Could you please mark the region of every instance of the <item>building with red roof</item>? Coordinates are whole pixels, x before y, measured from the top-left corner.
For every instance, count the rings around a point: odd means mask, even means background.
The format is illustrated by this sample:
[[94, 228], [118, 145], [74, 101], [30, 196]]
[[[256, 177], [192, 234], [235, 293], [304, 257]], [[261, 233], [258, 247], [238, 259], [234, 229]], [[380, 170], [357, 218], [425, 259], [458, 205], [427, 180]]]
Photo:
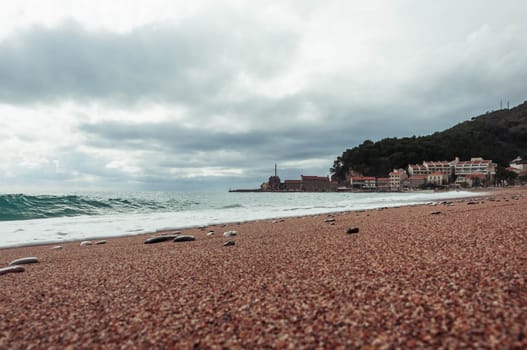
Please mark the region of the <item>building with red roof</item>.
[[493, 177], [495, 174], [496, 163], [495, 165], [491, 160], [485, 160], [480, 157], [473, 158], [469, 161], [460, 161], [457, 157], [452, 163], [454, 167], [454, 174], [457, 176], [461, 175], [474, 174], [478, 173], [482, 174], [489, 178]]
[[393, 171], [389, 173], [390, 183], [390, 188], [393, 190], [397, 190], [401, 189], [404, 181], [408, 179], [408, 177], [407, 172], [403, 169], [394, 169]]
[[421, 186], [426, 184], [427, 179], [427, 175], [413, 175], [408, 178], [409, 186], [411, 188], [417, 188]]
[[284, 190], [287, 191], [301, 191], [302, 189], [302, 181], [300, 180], [284, 180]]
[[312, 176], [307, 176], [301, 175], [302, 187], [302, 191], [313, 192], [327, 192], [331, 190], [331, 184], [328, 177]]

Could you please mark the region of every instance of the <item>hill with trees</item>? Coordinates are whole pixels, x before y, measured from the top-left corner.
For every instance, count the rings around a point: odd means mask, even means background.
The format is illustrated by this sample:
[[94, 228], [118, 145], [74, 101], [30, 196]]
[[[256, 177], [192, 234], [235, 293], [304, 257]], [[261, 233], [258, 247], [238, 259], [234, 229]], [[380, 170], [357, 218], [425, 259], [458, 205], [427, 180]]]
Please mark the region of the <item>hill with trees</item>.
[[453, 160], [456, 156], [464, 161], [473, 157], [481, 157], [492, 160], [503, 167], [508, 166], [509, 162], [518, 156], [527, 159], [527, 100], [524, 103], [513, 108], [493, 111], [458, 124], [449, 129], [426, 136], [397, 138], [388, 138], [375, 142], [367, 140], [358, 146], [351, 149], [346, 149], [334, 162], [333, 166], [330, 170], [335, 178], [339, 180], [344, 180], [349, 170], [354, 170], [368, 176], [385, 176], [395, 168], [405, 168], [410, 164], [422, 163], [424, 161], [432, 161]]

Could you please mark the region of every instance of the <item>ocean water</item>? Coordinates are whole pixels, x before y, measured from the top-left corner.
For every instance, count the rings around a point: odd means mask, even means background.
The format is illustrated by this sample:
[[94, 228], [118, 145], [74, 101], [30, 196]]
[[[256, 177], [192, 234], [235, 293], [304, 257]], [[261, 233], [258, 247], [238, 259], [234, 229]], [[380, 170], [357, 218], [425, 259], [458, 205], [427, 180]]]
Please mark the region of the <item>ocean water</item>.
[[176, 229], [224, 223], [345, 211], [409, 205], [471, 196], [475, 193], [460, 191], [446, 192], [378, 193], [227, 193], [133, 192], [100, 192], [57, 194], [0, 194], [0, 247], [6, 247], [112, 237], [137, 234], [168, 229]]

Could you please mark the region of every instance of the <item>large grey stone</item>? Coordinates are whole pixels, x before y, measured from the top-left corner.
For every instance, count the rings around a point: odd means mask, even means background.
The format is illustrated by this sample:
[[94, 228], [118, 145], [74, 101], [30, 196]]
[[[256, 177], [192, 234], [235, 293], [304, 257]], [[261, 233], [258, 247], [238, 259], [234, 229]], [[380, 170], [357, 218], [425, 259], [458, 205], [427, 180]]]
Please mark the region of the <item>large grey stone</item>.
[[178, 235], [172, 240], [175, 242], [179, 242], [194, 241], [195, 239], [196, 238], [192, 235]]
[[239, 233], [237, 231], [233, 230], [229, 231], [224, 232], [224, 237], [230, 237], [235, 236]]
[[26, 269], [22, 266], [18, 265], [13, 265], [15, 266], [10, 266], [2, 268], [0, 268], [0, 275], [3, 275], [9, 273], [18, 273], [26, 271], [24, 270]]
[[350, 234], [354, 234], [359, 232], [359, 228], [357, 227], [351, 227], [347, 229], [347, 233]]
[[180, 235], [165, 235], [163, 236], [159, 236], [151, 237], [145, 240], [144, 243], [145, 244], [150, 244], [163, 242], [175, 240], [173, 239]]
[[25, 257], [27, 258], [22, 258], [11, 261], [8, 265], [12, 266], [15, 265], [31, 264], [35, 263], [39, 263], [39, 261], [37, 257]]

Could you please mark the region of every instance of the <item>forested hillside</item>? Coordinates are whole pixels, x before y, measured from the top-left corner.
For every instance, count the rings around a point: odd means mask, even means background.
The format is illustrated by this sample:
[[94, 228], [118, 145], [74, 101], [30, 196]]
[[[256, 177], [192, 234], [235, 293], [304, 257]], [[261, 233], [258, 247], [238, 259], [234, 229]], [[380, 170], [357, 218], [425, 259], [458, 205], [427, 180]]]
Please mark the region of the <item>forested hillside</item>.
[[388, 138], [375, 142], [368, 140], [364, 141], [361, 145], [345, 151], [335, 161], [331, 171], [337, 179], [344, 179], [347, 172], [351, 169], [361, 172], [368, 176], [386, 176], [393, 168], [406, 168], [407, 164], [420, 163], [425, 160], [451, 160], [457, 157], [464, 160], [474, 157], [481, 157], [492, 160], [505, 167], [513, 159], [519, 155], [526, 160], [527, 152], [527, 101], [517, 107], [491, 112], [461, 123], [449, 129], [426, 136], [418, 137]]

